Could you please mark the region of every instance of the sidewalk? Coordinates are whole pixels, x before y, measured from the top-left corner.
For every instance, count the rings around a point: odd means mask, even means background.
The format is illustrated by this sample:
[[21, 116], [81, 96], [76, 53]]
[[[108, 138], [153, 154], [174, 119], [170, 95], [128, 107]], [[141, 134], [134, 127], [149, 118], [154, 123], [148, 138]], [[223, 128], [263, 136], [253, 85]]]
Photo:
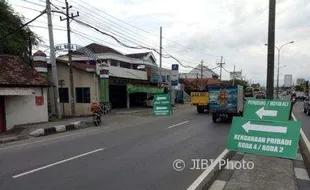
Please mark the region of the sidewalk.
[[30, 133], [39, 129], [45, 129], [57, 126], [66, 125], [76, 122], [81, 122], [80, 128], [81, 127], [82, 128], [92, 124], [92, 117], [78, 117], [76, 118], [72, 118], [55, 121], [33, 124], [21, 125], [13, 127], [12, 129], [4, 133], [0, 134], [0, 144], [3, 143], [20, 140], [30, 138]]
[[[274, 190], [310, 190], [310, 181], [305, 165], [303, 158], [298, 149], [298, 155], [296, 160], [285, 159], [273, 157], [262, 156], [249, 154], [237, 153], [231, 158], [232, 164], [229, 166], [226, 165], [225, 169], [222, 169], [212, 184], [208, 189], [211, 190], [249, 190], [247, 189], [256, 190], [267, 190], [271, 189]], [[252, 169], [240, 167], [236, 164], [244, 161], [246, 163], [250, 162], [254, 162], [254, 168]]]

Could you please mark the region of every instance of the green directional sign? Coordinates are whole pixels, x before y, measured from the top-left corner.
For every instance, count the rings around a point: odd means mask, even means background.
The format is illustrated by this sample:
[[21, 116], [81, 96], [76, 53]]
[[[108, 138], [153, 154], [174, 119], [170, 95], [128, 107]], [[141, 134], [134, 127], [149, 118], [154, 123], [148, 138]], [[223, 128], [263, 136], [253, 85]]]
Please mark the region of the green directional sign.
[[230, 150], [270, 156], [288, 158], [292, 159], [296, 159], [297, 151], [297, 145], [299, 140], [301, 124], [300, 122], [292, 121], [266, 121], [252, 120], [244, 119], [240, 117], [234, 117], [230, 131], [228, 141], [228, 149]]
[[159, 94], [154, 96], [153, 105], [153, 112], [152, 110], [153, 115], [158, 116], [167, 116], [172, 114], [172, 112], [170, 100], [170, 95], [168, 94]]
[[291, 103], [290, 101], [284, 100], [275, 100], [255, 99], [248, 99], [245, 105], [244, 118], [258, 120], [266, 120], [283, 121], [287, 121], [289, 118]]

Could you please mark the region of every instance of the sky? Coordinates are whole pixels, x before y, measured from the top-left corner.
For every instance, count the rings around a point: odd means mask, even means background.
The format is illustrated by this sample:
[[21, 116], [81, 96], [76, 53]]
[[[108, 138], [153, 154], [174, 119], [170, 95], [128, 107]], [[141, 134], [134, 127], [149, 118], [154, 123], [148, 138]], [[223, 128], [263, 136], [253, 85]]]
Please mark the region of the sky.
[[[266, 86], [267, 60], [267, 46], [263, 45], [267, 43], [268, 33], [268, 11], [269, 1], [264, 0], [141, 0], [68, 0], [69, 4], [73, 6], [70, 11], [75, 14], [78, 10], [80, 16], [76, 18], [118, 38], [122, 42], [131, 46], [140, 45], [159, 50], [160, 32], [162, 26], [163, 43], [163, 54], [168, 54], [173, 56], [186, 66], [195, 66], [203, 60], [204, 64], [210, 68], [216, 67], [222, 56], [225, 63], [223, 71], [223, 79], [229, 79], [229, 74], [235, 66], [236, 72], [241, 70], [244, 77], [252, 82]], [[307, 20], [310, 16], [310, 0], [277, 0], [276, 10], [275, 43], [277, 47], [291, 41], [295, 43], [282, 47], [280, 55], [280, 86], [284, 80], [284, 74], [293, 74], [294, 83], [298, 77], [310, 80], [309, 71], [310, 22]], [[94, 42], [111, 47], [123, 53], [145, 52], [149, 50], [137, 50], [124, 47], [111, 38], [79, 24], [71, 20], [72, 38], [72, 43], [83, 46]], [[45, 9], [45, 0], [8, 0], [17, 13], [25, 17], [25, 21], [29, 21]], [[48, 51], [49, 42], [47, 27], [47, 18], [45, 14], [29, 26], [43, 41], [38, 48]], [[62, 44], [67, 42], [66, 23], [59, 20], [60, 13], [53, 13], [53, 20], [55, 44]], [[63, 11], [64, 0], [51, 0], [53, 10]], [[168, 68], [177, 62], [170, 58], [163, 58], [163, 67]], [[189, 68], [180, 67], [180, 72], [189, 72]], [[275, 63], [277, 63], [278, 52], [275, 50]], [[159, 57], [157, 53], [153, 52], [157, 59], [159, 64]], [[213, 70], [219, 74], [220, 68]]]

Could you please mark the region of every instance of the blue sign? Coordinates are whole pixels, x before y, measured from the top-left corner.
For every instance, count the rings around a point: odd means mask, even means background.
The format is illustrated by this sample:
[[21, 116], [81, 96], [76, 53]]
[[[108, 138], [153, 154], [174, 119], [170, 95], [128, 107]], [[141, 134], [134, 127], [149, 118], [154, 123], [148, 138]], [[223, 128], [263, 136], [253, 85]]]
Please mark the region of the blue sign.
[[172, 64], [172, 70], [179, 70], [179, 65], [177, 64]]

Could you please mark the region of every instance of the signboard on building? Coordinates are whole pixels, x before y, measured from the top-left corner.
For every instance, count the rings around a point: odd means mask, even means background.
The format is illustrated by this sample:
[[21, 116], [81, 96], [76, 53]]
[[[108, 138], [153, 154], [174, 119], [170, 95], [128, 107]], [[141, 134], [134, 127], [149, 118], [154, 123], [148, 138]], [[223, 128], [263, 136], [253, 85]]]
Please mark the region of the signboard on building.
[[98, 76], [99, 74], [100, 78], [109, 78], [109, 66], [105, 63], [100, 63], [102, 64], [97, 63], [96, 66], [96, 72]]
[[170, 101], [170, 95], [168, 94], [157, 94], [159, 95], [155, 95], [153, 101], [153, 112], [152, 110], [153, 115], [158, 116], [167, 116], [172, 115], [172, 111]]
[[301, 126], [300, 122], [292, 121], [275, 121], [253, 120], [244, 119], [240, 117], [234, 117], [229, 136], [228, 143], [228, 148], [229, 150], [265, 155], [269, 156], [282, 157], [291, 159], [295, 159], [297, 155], [297, 146], [299, 139], [299, 133]]
[[179, 75], [179, 65], [177, 64], [172, 64], [172, 68], [171, 71], [172, 69], [171, 84], [172, 86], [176, 86], [178, 85]]

